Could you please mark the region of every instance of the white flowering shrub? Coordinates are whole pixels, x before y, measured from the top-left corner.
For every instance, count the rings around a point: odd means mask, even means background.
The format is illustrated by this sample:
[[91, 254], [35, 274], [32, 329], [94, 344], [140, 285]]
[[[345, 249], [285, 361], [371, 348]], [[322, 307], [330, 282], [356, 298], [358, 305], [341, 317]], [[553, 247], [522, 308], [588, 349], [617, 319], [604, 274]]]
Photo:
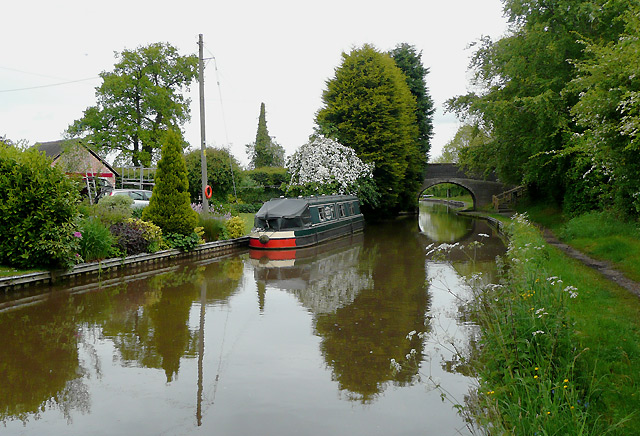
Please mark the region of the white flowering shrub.
[[354, 150], [335, 141], [318, 135], [302, 146], [291, 156], [287, 160], [286, 167], [291, 175], [291, 179], [286, 190], [287, 195], [351, 194], [358, 196], [363, 203], [376, 204], [379, 197], [373, 177], [374, 165], [363, 162], [356, 154]]

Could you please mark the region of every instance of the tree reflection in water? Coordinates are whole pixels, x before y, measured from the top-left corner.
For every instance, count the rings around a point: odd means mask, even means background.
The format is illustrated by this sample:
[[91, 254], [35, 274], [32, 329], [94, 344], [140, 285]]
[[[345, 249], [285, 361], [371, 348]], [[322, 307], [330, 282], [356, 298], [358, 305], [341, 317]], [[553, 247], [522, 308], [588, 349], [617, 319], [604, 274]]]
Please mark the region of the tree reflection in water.
[[[408, 331], [426, 332], [429, 328], [425, 316], [429, 301], [425, 283], [424, 254], [416, 231], [400, 231], [397, 227], [416, 227], [416, 223], [409, 218], [375, 226], [376, 238], [357, 236], [336, 241], [308, 251], [299, 250], [298, 259], [279, 262], [255, 262], [258, 285], [262, 282], [294, 294], [309, 311], [314, 314], [316, 334], [322, 338], [321, 351], [325, 360], [340, 388], [350, 400], [366, 403], [374, 401], [388, 383], [403, 385], [414, 383], [417, 373], [417, 368], [394, 373], [389, 366], [390, 359], [403, 357], [413, 349], [421, 356], [422, 344], [418, 337], [407, 339]], [[306, 254], [313, 256], [307, 261], [303, 260]], [[262, 256], [257, 252], [252, 255], [257, 258]], [[262, 258], [269, 257], [267, 252]]]
[[[74, 295], [74, 288], [51, 290], [51, 297], [36, 305], [19, 308], [0, 314], [0, 373], [3, 377], [0, 386], [0, 421], [39, 419], [46, 409], [59, 409], [70, 423], [72, 410], [89, 413], [91, 404], [90, 395], [84, 381], [86, 377], [101, 377], [102, 364], [93, 344], [96, 339], [109, 339], [114, 345], [113, 362], [119, 361], [121, 365], [163, 369], [168, 383], [178, 374], [181, 357], [195, 357], [198, 331], [189, 331], [188, 319], [193, 301], [199, 298], [197, 283], [206, 280], [213, 281], [205, 300], [212, 304], [225, 301], [236, 291], [243, 272], [243, 261], [237, 257], [211, 262], [204, 266], [188, 265], [169, 268], [147, 280], [129, 280], [94, 292]], [[79, 348], [83, 351], [86, 360], [79, 361]]]
[[[454, 333], [442, 328], [446, 323], [469, 335], [460, 337], [473, 343], [473, 330], [466, 328], [462, 303], [458, 304], [451, 289], [441, 290], [437, 268], [456, 278], [449, 284], [464, 287], [460, 277], [470, 277], [485, 260], [494, 260], [500, 240], [485, 241], [477, 232], [492, 232], [481, 224], [466, 223], [461, 234], [465, 245], [480, 240], [486, 245], [476, 253], [457, 251], [448, 262], [432, 262], [425, 247], [438, 242], [419, 230], [419, 220], [412, 216], [388, 222], [368, 225], [365, 232], [308, 249], [278, 253], [261, 251], [176, 265], [132, 275], [118, 281], [84, 287], [53, 290], [50, 298], [43, 298], [36, 304], [0, 313], [0, 374], [0, 415], [10, 431], [25, 422], [23, 434], [41, 434], [45, 428], [55, 435], [86, 432], [99, 422], [118, 426], [120, 435], [135, 430], [140, 434], [190, 434], [196, 425], [225, 434], [255, 434], [256, 427], [264, 427], [264, 434], [299, 434], [297, 425], [323, 420], [315, 434], [337, 433], [346, 426], [359, 427], [359, 434], [390, 434], [397, 425], [412, 435], [427, 422], [438, 422], [444, 427], [460, 426], [454, 411], [441, 405], [439, 395], [425, 395], [421, 381], [434, 374], [453, 381], [459, 391], [467, 392], [469, 380], [454, 373], [469, 375], [467, 362], [445, 349]], [[71, 429], [46, 410], [60, 411], [68, 420], [86, 414]], [[160, 412], [152, 418], [144, 417], [150, 407]], [[393, 361], [403, 363], [398, 373], [389, 365]]]

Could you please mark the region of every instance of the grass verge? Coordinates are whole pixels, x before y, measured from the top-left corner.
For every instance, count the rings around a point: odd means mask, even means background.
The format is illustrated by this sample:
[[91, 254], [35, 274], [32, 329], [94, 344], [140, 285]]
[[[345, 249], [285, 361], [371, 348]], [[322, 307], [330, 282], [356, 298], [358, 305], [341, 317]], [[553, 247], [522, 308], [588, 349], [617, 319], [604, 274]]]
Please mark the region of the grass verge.
[[247, 235], [250, 234], [253, 227], [255, 214], [253, 213], [239, 213], [240, 219], [241, 217], [245, 224], [245, 233], [243, 234]]
[[640, 398], [640, 303], [637, 298], [555, 249], [547, 246], [538, 231], [521, 216], [517, 216], [510, 228], [510, 245], [505, 260], [504, 283], [477, 288], [471, 308], [482, 328], [482, 350], [478, 365], [480, 385], [475, 414], [481, 424], [491, 429], [491, 434], [625, 435], [640, 434]]
[[36, 272], [40, 272], [44, 270], [36, 269], [20, 269], [12, 267], [6, 266], [0, 266], [0, 277], [8, 277], [16, 275], [26, 274]]

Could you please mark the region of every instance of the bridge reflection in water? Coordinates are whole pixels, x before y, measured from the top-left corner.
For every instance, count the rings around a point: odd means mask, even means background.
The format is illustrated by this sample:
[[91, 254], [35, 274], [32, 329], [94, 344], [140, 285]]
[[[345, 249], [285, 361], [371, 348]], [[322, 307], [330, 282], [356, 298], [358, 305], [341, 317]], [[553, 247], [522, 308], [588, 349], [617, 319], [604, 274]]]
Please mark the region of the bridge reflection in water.
[[[0, 364], [4, 372], [0, 389], [0, 418], [6, 426], [3, 434], [46, 435], [91, 434], [213, 434], [317, 435], [336, 434], [366, 435], [409, 434], [465, 434], [465, 424], [451, 404], [440, 399], [445, 388], [450, 401], [462, 403], [472, 381], [462, 358], [450, 345], [465, 352], [475, 339], [475, 327], [460, 320], [457, 298], [466, 291], [458, 270], [468, 275], [472, 263], [462, 258], [451, 263], [429, 261], [426, 247], [434, 241], [432, 231], [421, 232], [414, 216], [368, 226], [364, 233], [305, 250], [286, 252], [253, 252], [173, 266], [157, 273], [94, 288], [53, 288], [36, 305], [26, 305], [0, 313]], [[477, 232], [490, 232], [481, 224], [467, 223], [456, 231], [465, 242], [481, 238], [491, 254], [477, 253], [475, 267], [491, 256], [500, 239], [478, 237]], [[392, 358], [403, 366], [396, 373], [390, 365]], [[424, 222], [440, 222], [440, 218], [420, 219]]]

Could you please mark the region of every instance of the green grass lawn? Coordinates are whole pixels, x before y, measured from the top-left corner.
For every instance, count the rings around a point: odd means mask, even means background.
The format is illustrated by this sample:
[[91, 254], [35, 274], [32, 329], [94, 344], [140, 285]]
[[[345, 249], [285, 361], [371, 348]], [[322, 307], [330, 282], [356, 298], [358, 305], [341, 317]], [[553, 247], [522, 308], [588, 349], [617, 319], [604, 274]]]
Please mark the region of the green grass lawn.
[[603, 408], [599, 412], [612, 424], [630, 416], [629, 420], [618, 434], [640, 434], [640, 354], [640, 299], [579, 262], [568, 258], [558, 250], [552, 250], [549, 264], [553, 266], [552, 272], [579, 289], [579, 298], [575, 299], [569, 307], [569, 313], [585, 353], [583, 355], [584, 371], [592, 373]]
[[44, 270], [34, 269], [20, 269], [12, 267], [4, 266], [0, 266], [0, 277], [7, 277], [35, 272], [40, 272]]
[[239, 216], [242, 218], [245, 223], [245, 235], [246, 235], [250, 234], [253, 227], [255, 214], [253, 213], [239, 213]]

